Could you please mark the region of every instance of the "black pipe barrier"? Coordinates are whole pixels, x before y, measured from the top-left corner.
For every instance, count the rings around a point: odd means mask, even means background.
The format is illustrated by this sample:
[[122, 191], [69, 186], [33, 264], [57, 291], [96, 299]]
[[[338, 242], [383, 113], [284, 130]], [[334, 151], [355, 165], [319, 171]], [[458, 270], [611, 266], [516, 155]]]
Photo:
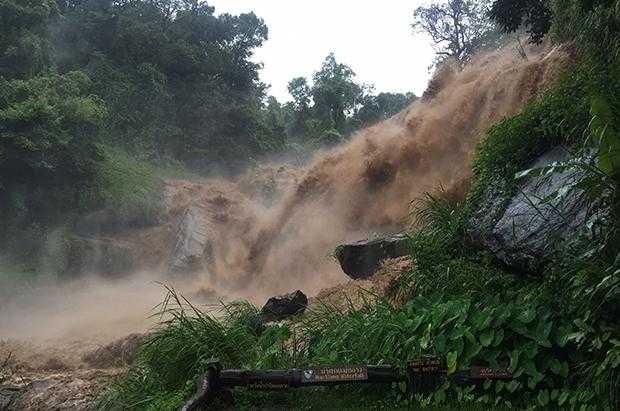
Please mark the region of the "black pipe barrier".
[[231, 388], [240, 387], [257, 390], [280, 390], [313, 386], [330, 386], [346, 384], [406, 382], [411, 393], [421, 393], [434, 391], [446, 377], [460, 385], [467, 385], [486, 380], [505, 380], [512, 379], [512, 374], [507, 368], [497, 369], [486, 367], [474, 367], [470, 369], [449, 374], [444, 364], [437, 357], [425, 357], [412, 361], [404, 370], [388, 365], [349, 365], [297, 368], [286, 370], [242, 370], [232, 369], [222, 370], [220, 363], [214, 359], [207, 366], [207, 371], [201, 378], [195, 395], [182, 406], [181, 411], [192, 411], [207, 407], [217, 396], [226, 401], [232, 401]]

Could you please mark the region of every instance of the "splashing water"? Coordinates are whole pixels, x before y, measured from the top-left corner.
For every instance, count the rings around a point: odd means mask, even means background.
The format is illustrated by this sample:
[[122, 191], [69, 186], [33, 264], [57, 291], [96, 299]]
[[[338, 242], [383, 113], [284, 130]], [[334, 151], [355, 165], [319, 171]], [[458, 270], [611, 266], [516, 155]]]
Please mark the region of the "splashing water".
[[[246, 298], [260, 305], [269, 295], [301, 289], [310, 296], [347, 279], [330, 254], [339, 243], [378, 234], [400, 231], [408, 227], [411, 201], [441, 185], [456, 192], [464, 192], [470, 175], [470, 162], [477, 143], [491, 125], [517, 112], [553, 82], [571, 58], [567, 48], [542, 46], [528, 49], [528, 60], [521, 59], [511, 47], [479, 56], [461, 72], [447, 64], [437, 71], [425, 96], [394, 117], [355, 134], [346, 144], [317, 154], [309, 164], [301, 167], [265, 165], [234, 180], [214, 178], [198, 182], [171, 179], [164, 184], [168, 220], [155, 230], [140, 233], [145, 259], [151, 260], [140, 274], [127, 281], [108, 286], [98, 280], [88, 287], [56, 290], [53, 295], [61, 301], [55, 305], [51, 294], [40, 304], [31, 304], [26, 300], [16, 308], [0, 313], [0, 336], [47, 335], [48, 328], [56, 333], [70, 327], [71, 336], [78, 337], [80, 328], [92, 330], [96, 321], [98, 333], [104, 328], [126, 333], [133, 330], [117, 327], [116, 322], [136, 324], [145, 317], [161, 296], [159, 291], [133, 293], [123, 292], [123, 287], [139, 291], [136, 281], [179, 281], [179, 277], [166, 277], [176, 244], [175, 227], [190, 207], [208, 240], [201, 271], [192, 280], [180, 279], [187, 293], [208, 294], [210, 299]], [[98, 306], [92, 305], [93, 286], [97, 289]], [[55, 306], [66, 308], [60, 316]]]

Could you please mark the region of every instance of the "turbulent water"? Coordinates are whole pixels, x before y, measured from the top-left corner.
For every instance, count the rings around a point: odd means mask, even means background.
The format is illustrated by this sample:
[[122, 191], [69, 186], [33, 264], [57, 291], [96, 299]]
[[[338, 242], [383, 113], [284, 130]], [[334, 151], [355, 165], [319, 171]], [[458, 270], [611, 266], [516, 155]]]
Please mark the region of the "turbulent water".
[[[317, 154], [308, 165], [266, 165], [234, 180], [214, 179], [203, 181], [168, 180], [165, 184], [166, 220], [161, 226], [127, 235], [122, 241], [132, 240], [145, 264], [139, 275], [110, 285], [100, 280], [75, 283], [69, 288], [55, 287], [43, 297], [25, 298], [0, 312], [0, 337], [79, 335], [86, 330], [93, 334], [111, 330], [113, 334], [122, 334], [144, 326], [149, 310], [161, 299], [161, 288], [152, 284], [155, 280], [181, 283], [185, 294], [204, 300], [246, 298], [260, 304], [269, 295], [300, 289], [311, 296], [346, 279], [330, 253], [341, 242], [405, 229], [410, 221], [410, 202], [441, 185], [456, 193], [465, 191], [470, 171], [469, 166], [476, 144], [491, 125], [519, 111], [525, 104], [556, 79], [560, 70], [571, 58], [565, 48], [532, 47], [525, 60], [510, 46], [500, 51], [481, 55], [460, 72], [445, 64], [435, 75], [425, 97], [394, 117], [357, 133], [344, 145]], [[189, 213], [198, 227], [193, 227], [207, 238], [207, 250], [197, 273], [192, 277], [169, 276], [170, 263], [178, 246], [178, 225]]]
[[470, 171], [470, 163], [476, 144], [490, 126], [518, 111], [556, 78], [561, 67], [569, 59], [566, 50], [559, 47], [552, 49], [542, 47], [528, 50], [528, 59], [522, 59], [511, 47], [500, 51], [481, 55], [461, 72], [446, 64], [434, 76], [426, 96], [395, 117], [357, 133], [347, 144], [317, 155], [310, 165], [296, 171], [297, 181], [286, 190], [279, 201], [257, 219], [250, 232], [249, 241], [235, 260], [217, 275], [234, 276], [238, 273], [246, 274], [237, 285], [242, 294], [254, 297], [300, 288], [311, 293], [343, 280], [343, 275], [329, 254], [340, 242], [405, 229], [409, 221], [411, 201], [440, 186], [457, 193], [465, 191]]

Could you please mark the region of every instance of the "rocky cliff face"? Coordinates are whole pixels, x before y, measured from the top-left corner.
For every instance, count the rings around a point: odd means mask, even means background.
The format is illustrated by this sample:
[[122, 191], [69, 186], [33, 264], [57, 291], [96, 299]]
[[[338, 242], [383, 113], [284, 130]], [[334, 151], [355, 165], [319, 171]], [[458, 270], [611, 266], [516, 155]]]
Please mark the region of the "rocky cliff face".
[[490, 250], [501, 262], [517, 270], [535, 272], [559, 246], [569, 244], [584, 236], [589, 236], [594, 233], [584, 231], [583, 227], [592, 227], [601, 213], [591, 201], [582, 184], [587, 177], [583, 169], [577, 166], [567, 167], [573, 159], [566, 147], [556, 147], [535, 159], [530, 166], [531, 175], [520, 180], [514, 192], [505, 193], [506, 181], [498, 181], [487, 188], [477, 209], [471, 216], [467, 225], [467, 233], [470, 241], [478, 247]]

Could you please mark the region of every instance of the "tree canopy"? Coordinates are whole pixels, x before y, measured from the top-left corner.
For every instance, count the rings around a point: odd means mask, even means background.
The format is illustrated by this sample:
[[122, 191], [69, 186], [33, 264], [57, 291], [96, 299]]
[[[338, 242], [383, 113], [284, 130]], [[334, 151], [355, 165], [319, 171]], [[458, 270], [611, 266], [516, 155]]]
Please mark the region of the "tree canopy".
[[294, 78], [289, 82], [288, 89], [294, 101], [287, 106], [288, 130], [291, 138], [301, 137], [312, 140], [320, 144], [332, 144], [342, 140], [344, 136], [360, 128], [390, 117], [405, 108], [417, 97], [412, 93], [381, 93], [375, 96], [373, 87], [359, 83], [353, 70], [345, 64], [338, 62], [334, 54], [330, 53], [324, 60], [320, 69], [312, 76], [312, 83], [303, 77]]
[[488, 4], [486, 0], [449, 0], [418, 7], [414, 12], [414, 22], [411, 26], [416, 30], [428, 34], [435, 46], [435, 50], [439, 61], [446, 58], [453, 58], [460, 64], [464, 64], [480, 49], [496, 46], [501, 37], [493, 22], [486, 16]]

